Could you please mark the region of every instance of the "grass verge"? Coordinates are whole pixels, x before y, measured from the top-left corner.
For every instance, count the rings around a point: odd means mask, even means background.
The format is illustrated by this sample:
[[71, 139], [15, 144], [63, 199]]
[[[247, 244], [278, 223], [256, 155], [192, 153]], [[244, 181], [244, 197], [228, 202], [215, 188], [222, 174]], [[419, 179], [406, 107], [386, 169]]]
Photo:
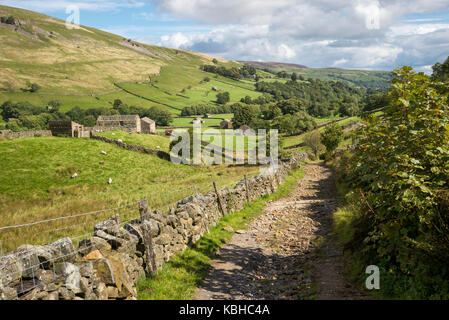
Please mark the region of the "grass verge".
[[269, 196], [259, 199], [246, 205], [241, 211], [225, 216], [219, 221], [215, 227], [210, 228], [210, 232], [206, 234], [198, 241], [194, 244], [188, 247], [184, 252], [175, 254], [170, 261], [165, 263], [157, 276], [143, 279], [138, 283], [138, 300], [189, 300], [193, 298], [197, 287], [204, 280], [208, 273], [211, 262], [220, 247], [231, 240], [234, 233], [223, 230], [224, 227], [231, 226], [234, 230], [243, 229], [247, 229], [250, 222], [262, 213], [267, 201], [274, 200], [287, 196], [293, 191], [297, 181], [301, 179], [304, 175], [303, 168], [293, 171], [287, 176], [284, 183], [279, 187], [277, 191]]

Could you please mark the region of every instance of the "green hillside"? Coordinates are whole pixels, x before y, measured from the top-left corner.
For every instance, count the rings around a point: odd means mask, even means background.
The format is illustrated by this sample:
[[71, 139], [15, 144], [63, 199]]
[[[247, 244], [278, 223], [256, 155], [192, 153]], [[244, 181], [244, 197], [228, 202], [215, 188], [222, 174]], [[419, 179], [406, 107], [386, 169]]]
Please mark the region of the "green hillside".
[[350, 85], [361, 86], [369, 88], [385, 88], [389, 87], [389, 82], [392, 78], [391, 72], [383, 71], [355, 70], [350, 70], [334, 68], [311, 68], [301, 65], [283, 63], [273, 62], [261, 62], [243, 61], [241, 62], [255, 67], [262, 70], [268, 70], [275, 74], [284, 71], [288, 73], [296, 72], [297, 74], [302, 76], [306, 79], [311, 78], [326, 81], [342, 81]]
[[[80, 29], [67, 30], [64, 21], [41, 14], [16, 8], [0, 6], [0, 17], [14, 17], [14, 24], [0, 23], [0, 40], [2, 44], [0, 48], [0, 103], [10, 100], [15, 101], [26, 101], [39, 106], [46, 106], [49, 101], [56, 100], [62, 102], [61, 111], [65, 112], [76, 106], [85, 109], [97, 107], [111, 107], [115, 99], [121, 99], [125, 104], [148, 108], [155, 106], [165, 109], [175, 114], [179, 114], [182, 107], [201, 103], [214, 103], [217, 94], [211, 90], [213, 86], [221, 87], [220, 90], [229, 91], [231, 95], [231, 101], [238, 101], [247, 95], [254, 97], [260, 95], [253, 91], [254, 85], [246, 83], [239, 84], [230, 79], [213, 82], [205, 84], [201, 81], [206, 77], [215, 77], [199, 69], [203, 64], [212, 64], [213, 57], [202, 54], [181, 50], [170, 49], [139, 43], [83, 25]], [[241, 66], [238, 63], [217, 58], [219, 65], [228, 67]], [[30, 83], [37, 83], [41, 88], [35, 92], [29, 92]], [[130, 90], [131, 92], [122, 91], [116, 84]], [[151, 99], [143, 99], [135, 94]]]

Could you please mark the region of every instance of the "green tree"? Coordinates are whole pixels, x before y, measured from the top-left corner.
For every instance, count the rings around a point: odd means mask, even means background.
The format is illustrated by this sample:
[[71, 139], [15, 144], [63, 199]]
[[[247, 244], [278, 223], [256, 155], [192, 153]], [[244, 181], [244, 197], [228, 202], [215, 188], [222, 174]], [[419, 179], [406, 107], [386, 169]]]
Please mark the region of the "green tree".
[[326, 148], [326, 152], [330, 155], [332, 155], [339, 145], [343, 139], [343, 131], [340, 126], [337, 125], [339, 124], [334, 124], [327, 126], [324, 131], [321, 135], [321, 139], [322, 143]]
[[124, 104], [120, 99], [115, 99], [113, 103], [113, 109], [114, 109], [118, 110], [120, 106]]
[[298, 77], [298, 74], [295, 72], [293, 72], [291, 76], [291, 80], [293, 81], [297, 81]]
[[321, 142], [321, 135], [318, 130], [316, 130], [306, 134], [304, 141], [305, 145], [309, 147], [311, 150], [315, 158], [316, 159], [324, 148], [323, 144]]
[[222, 104], [224, 105], [230, 101], [230, 96], [229, 92], [221, 92], [223, 93], [218, 93], [216, 97], [217, 97], [217, 103]]
[[433, 66], [433, 70], [432, 79], [435, 80], [445, 80], [449, 79], [449, 57], [442, 63], [437, 63]]
[[32, 83], [30, 86], [30, 87], [29, 91], [34, 93], [40, 90], [41, 88], [41, 86], [36, 83]]
[[234, 111], [234, 116], [233, 121], [232, 119], [235, 128], [238, 128], [243, 125], [251, 125], [252, 121], [258, 116], [257, 110], [252, 106], [248, 105], [245, 105], [238, 108]]
[[165, 110], [163, 110], [157, 107], [151, 107], [146, 115], [155, 121], [157, 125], [162, 126], [168, 126], [173, 120], [171, 113]]

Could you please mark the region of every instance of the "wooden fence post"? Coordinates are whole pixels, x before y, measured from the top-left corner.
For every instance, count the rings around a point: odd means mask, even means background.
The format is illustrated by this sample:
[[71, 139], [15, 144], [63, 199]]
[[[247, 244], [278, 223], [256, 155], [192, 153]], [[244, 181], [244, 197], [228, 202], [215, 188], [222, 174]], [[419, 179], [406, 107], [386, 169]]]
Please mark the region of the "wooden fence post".
[[244, 175], [245, 182], [246, 188], [246, 196], [248, 204], [250, 202], [249, 189], [247, 175]]
[[218, 204], [219, 208], [222, 213], [223, 217], [225, 214], [225, 213], [221, 197], [220, 197], [216, 182], [213, 182], [214, 188], [217, 196]]
[[151, 234], [151, 230], [149, 224], [143, 223], [147, 220], [149, 220], [148, 207], [148, 200], [143, 200], [139, 202], [139, 210], [143, 236], [143, 240], [145, 249], [146, 267], [146, 272], [156, 276], [157, 272], [157, 267], [156, 262], [153, 242]]

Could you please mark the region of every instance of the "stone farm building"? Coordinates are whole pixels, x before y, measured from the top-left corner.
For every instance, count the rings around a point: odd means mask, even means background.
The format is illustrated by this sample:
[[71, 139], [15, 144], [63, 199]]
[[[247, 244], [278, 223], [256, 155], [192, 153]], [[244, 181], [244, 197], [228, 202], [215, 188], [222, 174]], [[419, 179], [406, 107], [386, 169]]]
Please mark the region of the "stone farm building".
[[72, 121], [61, 120], [59, 121], [49, 121], [49, 127], [51, 132], [53, 136], [66, 136], [80, 138], [84, 137], [84, 127], [81, 125]]
[[233, 129], [233, 126], [232, 121], [228, 120], [229, 119], [224, 119], [220, 124], [220, 128], [223, 129]]
[[124, 130], [135, 133], [141, 133], [141, 121], [139, 115], [111, 115], [107, 116], [99, 116], [97, 120], [97, 126], [101, 131], [101, 129], [106, 130]]
[[190, 122], [192, 124], [203, 124], [206, 122], [201, 118], [199, 117], [195, 119]]
[[148, 134], [156, 134], [156, 125], [155, 121], [146, 117], [145, 117], [141, 119], [141, 133]]

